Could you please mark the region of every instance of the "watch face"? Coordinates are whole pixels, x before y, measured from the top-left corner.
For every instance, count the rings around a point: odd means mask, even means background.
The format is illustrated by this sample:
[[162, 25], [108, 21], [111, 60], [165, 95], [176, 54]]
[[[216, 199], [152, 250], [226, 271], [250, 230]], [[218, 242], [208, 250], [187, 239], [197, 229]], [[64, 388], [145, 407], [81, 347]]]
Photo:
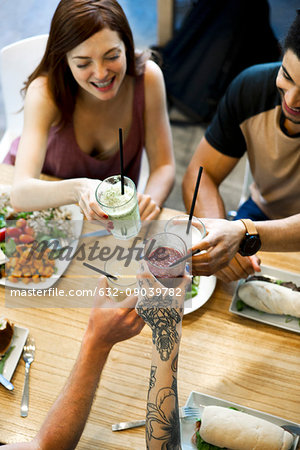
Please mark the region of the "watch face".
[[250, 256], [254, 254], [260, 249], [261, 245], [261, 241], [259, 235], [246, 235], [241, 244], [239, 252], [242, 256]]

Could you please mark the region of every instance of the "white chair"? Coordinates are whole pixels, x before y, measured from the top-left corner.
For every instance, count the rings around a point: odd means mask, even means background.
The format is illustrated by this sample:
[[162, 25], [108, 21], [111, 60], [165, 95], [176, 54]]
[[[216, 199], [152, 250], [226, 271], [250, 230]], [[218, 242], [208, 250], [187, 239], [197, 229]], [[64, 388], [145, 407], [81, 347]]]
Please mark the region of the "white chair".
[[6, 130], [0, 142], [0, 163], [2, 162], [8, 151], [13, 140], [21, 134], [23, 126], [23, 99], [20, 92], [27, 78], [37, 66], [43, 56], [48, 38], [48, 34], [34, 36], [18, 41], [2, 48], [0, 52], [0, 77], [3, 95], [4, 106], [6, 122]]

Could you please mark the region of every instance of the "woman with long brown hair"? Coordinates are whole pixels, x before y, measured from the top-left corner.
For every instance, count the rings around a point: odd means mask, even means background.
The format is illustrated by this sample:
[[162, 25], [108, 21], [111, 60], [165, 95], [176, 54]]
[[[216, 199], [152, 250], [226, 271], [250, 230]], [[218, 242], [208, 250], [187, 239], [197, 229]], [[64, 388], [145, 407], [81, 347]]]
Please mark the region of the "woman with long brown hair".
[[[149, 57], [148, 52], [135, 52], [132, 34], [124, 12], [116, 0], [61, 0], [53, 16], [47, 46], [42, 60], [25, 84], [24, 126], [21, 138], [14, 142], [4, 162], [16, 165], [11, 199], [14, 207], [20, 210], [33, 210], [73, 203], [78, 203], [88, 219], [106, 220], [107, 217], [95, 200], [95, 189], [101, 179], [120, 173], [120, 163], [118, 145], [118, 129], [123, 128], [125, 174], [137, 184], [139, 175], [142, 152], [145, 147], [149, 161], [150, 173], [144, 194], [138, 194], [140, 211], [142, 220], [156, 218], [164, 201], [170, 192], [174, 179], [174, 161], [172, 149], [172, 141], [166, 106], [165, 89], [161, 70]], [[64, 179], [56, 182], [38, 180], [41, 172]]]

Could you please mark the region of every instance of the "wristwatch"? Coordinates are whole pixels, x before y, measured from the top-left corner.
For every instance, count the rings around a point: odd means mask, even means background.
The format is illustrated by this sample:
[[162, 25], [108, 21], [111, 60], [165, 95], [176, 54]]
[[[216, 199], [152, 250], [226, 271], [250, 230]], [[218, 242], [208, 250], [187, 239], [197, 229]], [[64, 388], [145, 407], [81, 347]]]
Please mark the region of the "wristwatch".
[[240, 247], [238, 251], [242, 256], [249, 256], [253, 255], [259, 250], [261, 246], [261, 242], [260, 237], [253, 222], [249, 219], [240, 219], [243, 223], [245, 227], [246, 231], [245, 235], [243, 239], [240, 244]]

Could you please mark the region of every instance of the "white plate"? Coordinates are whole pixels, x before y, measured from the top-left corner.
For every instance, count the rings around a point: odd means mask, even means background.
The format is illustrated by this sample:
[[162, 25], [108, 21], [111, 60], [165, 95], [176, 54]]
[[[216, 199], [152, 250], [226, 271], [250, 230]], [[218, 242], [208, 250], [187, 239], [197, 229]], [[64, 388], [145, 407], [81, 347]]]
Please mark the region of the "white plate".
[[[265, 312], [258, 311], [245, 305], [242, 311], [237, 311], [237, 301], [240, 299], [237, 293], [238, 289], [241, 284], [245, 282], [244, 280], [240, 280], [237, 285], [229, 310], [235, 314], [267, 324], [275, 326], [283, 329], [300, 333], [300, 318], [293, 318], [290, 316], [270, 314]], [[290, 281], [294, 282], [298, 286], [300, 286], [300, 276], [295, 273], [290, 272], [281, 270], [276, 268], [262, 265], [261, 267], [261, 271], [258, 275], [272, 276], [279, 280], [286, 281]]]
[[199, 308], [205, 304], [209, 299], [214, 291], [216, 284], [216, 277], [212, 275], [208, 277], [200, 276], [200, 280], [198, 288], [198, 294], [194, 297], [185, 301], [184, 304], [184, 315], [191, 313]]
[[[16, 289], [48, 289], [55, 284], [65, 271], [69, 265], [72, 259], [72, 256], [76, 251], [78, 244], [78, 240], [72, 242], [72, 252], [66, 260], [56, 260], [55, 266], [57, 270], [55, 274], [41, 282], [37, 283], [31, 282], [26, 284], [21, 281], [19, 281], [16, 283], [11, 282], [3, 278], [0, 279], [0, 285], [11, 288]], [[81, 233], [83, 224], [83, 215], [80, 210], [79, 206], [71, 204], [73, 205], [60, 206], [62, 210], [66, 210], [71, 213], [72, 220], [74, 224], [73, 234], [78, 237]], [[0, 194], [3, 192], [10, 192], [10, 186], [6, 185], [0, 185]]]
[[[202, 412], [203, 408], [200, 406], [216, 405], [214, 406], [232, 407], [236, 408], [241, 411], [266, 420], [279, 426], [284, 425], [299, 425], [295, 423], [270, 414], [264, 413], [254, 409], [248, 408], [238, 404], [215, 397], [204, 394], [199, 393], [193, 390], [190, 394], [185, 406], [199, 407]], [[194, 425], [195, 421], [188, 419], [181, 419], [181, 438], [182, 450], [195, 450], [196, 446], [191, 443], [191, 438], [194, 433]], [[299, 437], [295, 437], [294, 444], [291, 450], [296, 450], [299, 439]]]
[[14, 328], [14, 333], [13, 338], [11, 344], [14, 348], [5, 362], [3, 372], [3, 376], [10, 381], [17, 365], [23, 350], [24, 345], [26, 341], [29, 331], [27, 328], [20, 327], [15, 325]]

